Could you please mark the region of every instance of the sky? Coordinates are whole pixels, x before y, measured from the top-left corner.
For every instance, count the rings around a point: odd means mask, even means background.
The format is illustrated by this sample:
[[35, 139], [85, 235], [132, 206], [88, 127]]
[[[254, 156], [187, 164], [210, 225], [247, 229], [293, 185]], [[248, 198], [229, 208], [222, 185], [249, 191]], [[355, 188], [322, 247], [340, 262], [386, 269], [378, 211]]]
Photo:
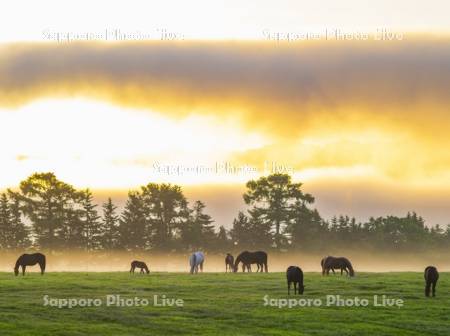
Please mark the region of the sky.
[[122, 205], [127, 191], [150, 182], [168, 182], [182, 185], [190, 200], [202, 199], [219, 225], [229, 226], [239, 210], [244, 208], [241, 195], [246, 181], [275, 172], [290, 174], [316, 197], [316, 206], [325, 218], [344, 213], [365, 221], [369, 216], [400, 215], [415, 210], [431, 224], [450, 224], [450, 110], [450, 29], [448, 1], [346, 1], [172, 1], [158, 2], [129, 1], [125, 3], [45, 1], [33, 3], [15, 1], [3, 6], [0, 16], [0, 188], [16, 188], [20, 181], [36, 171], [53, 171], [59, 178], [80, 188], [91, 187], [100, 201], [111, 194]]

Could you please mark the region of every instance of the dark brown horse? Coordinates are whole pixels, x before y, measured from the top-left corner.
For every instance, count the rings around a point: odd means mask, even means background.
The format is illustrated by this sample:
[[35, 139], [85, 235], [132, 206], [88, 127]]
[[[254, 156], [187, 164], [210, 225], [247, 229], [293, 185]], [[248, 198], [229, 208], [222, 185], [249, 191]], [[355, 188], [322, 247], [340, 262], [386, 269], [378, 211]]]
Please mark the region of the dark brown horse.
[[286, 272], [287, 281], [288, 287], [288, 295], [290, 295], [291, 282], [292, 283], [294, 284], [294, 294], [296, 294], [297, 292], [297, 286], [298, 284], [298, 294], [303, 294], [304, 290], [303, 277], [303, 272], [300, 267], [294, 266], [289, 266]]
[[432, 295], [434, 298], [435, 294], [435, 289], [437, 282], [439, 278], [439, 274], [435, 266], [429, 266], [427, 267], [426, 267], [424, 272], [424, 276], [426, 283], [425, 290], [425, 294], [428, 298], [430, 295], [430, 290], [432, 287]]
[[264, 272], [262, 271], [268, 272], [267, 259], [267, 253], [262, 251], [258, 251], [254, 252], [245, 251], [238, 255], [235, 261], [234, 266], [234, 272], [237, 272], [239, 263], [243, 262], [242, 268], [244, 273], [246, 268], [250, 273], [251, 269], [251, 264], [257, 264], [257, 272]]
[[347, 258], [343, 257], [335, 257], [329, 256], [325, 259], [323, 267], [323, 274], [324, 274], [328, 275], [330, 270], [336, 269], [340, 269], [341, 270], [341, 274], [342, 276], [344, 270], [348, 275], [352, 277], [355, 273], [351, 263]]
[[25, 275], [26, 267], [27, 266], [33, 266], [37, 264], [39, 264], [41, 271], [41, 275], [43, 275], [45, 271], [46, 263], [46, 258], [44, 254], [39, 253], [36, 253], [32, 254], [24, 254], [20, 256], [17, 260], [14, 268], [14, 272], [16, 276], [19, 274], [19, 267], [22, 267], [22, 272], [23, 276]]
[[134, 273], [135, 269], [136, 268], [140, 268], [140, 273], [144, 273], [144, 270], [148, 275], [150, 272], [145, 262], [134, 260], [136, 261], [132, 261], [131, 266], [130, 273]]
[[227, 253], [225, 260], [226, 272], [228, 272], [228, 269], [231, 273], [234, 267], [234, 258], [231, 254]]

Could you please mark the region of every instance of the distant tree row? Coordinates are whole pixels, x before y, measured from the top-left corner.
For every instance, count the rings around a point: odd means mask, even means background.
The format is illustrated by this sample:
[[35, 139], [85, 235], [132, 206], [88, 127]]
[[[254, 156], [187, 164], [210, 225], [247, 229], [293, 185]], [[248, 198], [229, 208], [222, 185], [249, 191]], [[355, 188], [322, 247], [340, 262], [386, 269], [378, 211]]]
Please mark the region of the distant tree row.
[[323, 220], [318, 211], [312, 207], [314, 196], [302, 192], [300, 183], [292, 183], [290, 175], [276, 174], [248, 182], [243, 198], [248, 208], [247, 213], [239, 212], [230, 231], [221, 226], [216, 230], [213, 219], [205, 211], [205, 205], [199, 200], [190, 205], [183, 194], [181, 187], [175, 185], [151, 183], [129, 193], [125, 207], [120, 214], [110, 198], [98, 209], [89, 190], [77, 190], [72, 186], [57, 179], [53, 173], [36, 173], [20, 183], [18, 190], [10, 190], [0, 195], [0, 249], [24, 249], [32, 247], [49, 250], [81, 250], [88, 251], [115, 250], [138, 251], [150, 250], [161, 251], [190, 251], [196, 249], [211, 251], [225, 251], [261, 248], [315, 250], [329, 250], [333, 248], [347, 248], [418, 249], [428, 247], [450, 247], [450, 229], [437, 226], [430, 228], [426, 227], [423, 219], [412, 212], [405, 217], [387, 217], [371, 218], [367, 223], [357, 223], [355, 219], [345, 216], [335, 217], [330, 221]]

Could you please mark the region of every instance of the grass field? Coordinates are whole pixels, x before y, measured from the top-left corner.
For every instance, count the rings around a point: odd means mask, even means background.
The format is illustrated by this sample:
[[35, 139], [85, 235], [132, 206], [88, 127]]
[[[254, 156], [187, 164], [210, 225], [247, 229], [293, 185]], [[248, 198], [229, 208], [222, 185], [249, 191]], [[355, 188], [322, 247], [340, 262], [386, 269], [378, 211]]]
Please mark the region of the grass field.
[[[423, 292], [423, 277], [421, 273], [360, 273], [353, 279], [337, 276], [324, 277], [316, 273], [305, 273], [305, 294], [294, 298], [313, 298], [322, 300], [323, 305], [318, 307], [286, 307], [264, 306], [264, 296], [268, 295], [272, 299], [288, 299], [284, 273], [244, 274], [205, 273], [195, 276], [179, 273], [154, 273], [147, 275], [120, 273], [48, 273], [44, 277], [32, 272], [24, 277], [15, 277], [10, 273], [0, 273], [0, 335], [213, 335], [434, 335], [450, 335], [450, 273], [442, 273], [438, 285], [436, 298], [425, 298]], [[81, 298], [101, 299], [102, 306], [63, 308], [44, 306], [44, 295], [48, 295], [48, 299]], [[326, 295], [340, 295], [344, 298], [366, 298], [371, 303], [366, 307], [339, 307], [326, 305]], [[149, 300], [149, 305], [130, 307], [107, 306], [106, 295], [119, 295], [123, 298], [144, 298]], [[373, 295], [383, 295], [404, 300], [404, 307], [373, 307]], [[159, 303], [163, 302], [161, 297], [183, 299], [183, 307], [154, 306], [154, 295], [159, 295]]]

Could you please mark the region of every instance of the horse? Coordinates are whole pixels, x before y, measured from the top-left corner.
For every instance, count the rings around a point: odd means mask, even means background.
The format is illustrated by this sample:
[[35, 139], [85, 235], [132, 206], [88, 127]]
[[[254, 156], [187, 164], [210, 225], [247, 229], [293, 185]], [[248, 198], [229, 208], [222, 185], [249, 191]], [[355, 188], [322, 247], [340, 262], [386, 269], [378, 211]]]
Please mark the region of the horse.
[[245, 267], [250, 273], [251, 269], [250, 265], [256, 263], [258, 268], [256, 272], [264, 272], [262, 271], [268, 272], [267, 259], [267, 253], [262, 251], [258, 251], [254, 252], [245, 251], [238, 255], [235, 261], [234, 266], [234, 272], [237, 272], [239, 263], [243, 262], [242, 263], [243, 272], [245, 272]]
[[296, 294], [297, 292], [297, 286], [298, 284], [298, 294], [303, 294], [304, 290], [303, 279], [303, 272], [300, 267], [294, 266], [290, 266], [287, 268], [286, 275], [288, 287], [288, 295], [290, 295], [291, 282], [292, 283], [294, 284], [294, 294]]
[[135, 269], [136, 268], [140, 268], [140, 273], [144, 273], [144, 270], [148, 275], [150, 272], [145, 262], [141, 261], [140, 261], [135, 260], [131, 262], [131, 266], [130, 273], [134, 273]]
[[[327, 256], [323, 258], [322, 257], [321, 263], [322, 271], [322, 275], [325, 275], [325, 271], [324, 266], [325, 260], [329, 257]], [[331, 268], [331, 270], [333, 273], [334, 275], [335, 273], [335, 272], [333, 268]]]
[[14, 268], [14, 272], [16, 276], [19, 274], [19, 267], [22, 267], [22, 274], [24, 277], [26, 269], [26, 266], [33, 266], [37, 264], [39, 264], [41, 271], [41, 275], [43, 275], [45, 271], [46, 263], [46, 258], [44, 254], [39, 253], [35, 253], [33, 254], [24, 254], [20, 256], [17, 260]]
[[227, 253], [225, 260], [226, 272], [228, 272], [228, 270], [231, 272], [234, 266], [234, 258], [231, 254]]
[[201, 252], [197, 251], [192, 254], [189, 259], [190, 265], [190, 272], [191, 274], [198, 273], [198, 269], [200, 268], [200, 271], [203, 272], [204, 254]]
[[433, 266], [428, 266], [427, 268], [426, 266], [424, 273], [424, 277], [426, 282], [425, 291], [425, 296], [428, 297], [430, 296], [430, 286], [432, 289], [432, 296], [435, 297], [435, 289], [439, 276], [438, 270]]
[[342, 276], [344, 270], [350, 277], [355, 276], [354, 270], [351, 263], [347, 258], [343, 257], [335, 257], [329, 256], [325, 259], [324, 264], [324, 273], [329, 274], [330, 269], [339, 269], [341, 270], [341, 274]]

